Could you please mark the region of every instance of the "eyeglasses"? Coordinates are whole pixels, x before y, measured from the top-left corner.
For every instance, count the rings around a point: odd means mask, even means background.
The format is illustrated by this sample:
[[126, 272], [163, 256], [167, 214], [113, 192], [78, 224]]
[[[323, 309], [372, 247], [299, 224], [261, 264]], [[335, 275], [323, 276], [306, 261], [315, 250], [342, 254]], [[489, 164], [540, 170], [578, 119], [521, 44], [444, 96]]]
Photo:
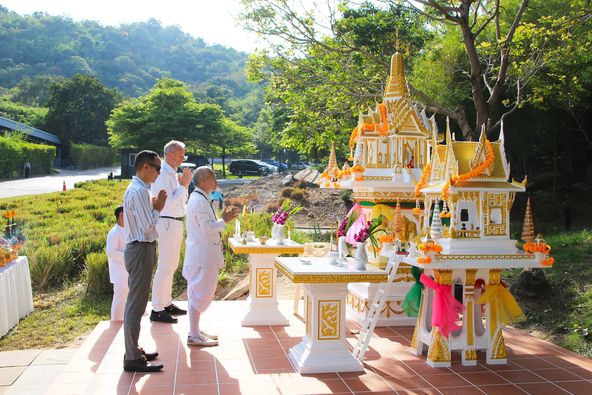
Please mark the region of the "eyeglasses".
[[157, 172], [160, 173], [161, 167], [162, 166], [157, 165], [147, 162], [146, 164], [156, 169]]

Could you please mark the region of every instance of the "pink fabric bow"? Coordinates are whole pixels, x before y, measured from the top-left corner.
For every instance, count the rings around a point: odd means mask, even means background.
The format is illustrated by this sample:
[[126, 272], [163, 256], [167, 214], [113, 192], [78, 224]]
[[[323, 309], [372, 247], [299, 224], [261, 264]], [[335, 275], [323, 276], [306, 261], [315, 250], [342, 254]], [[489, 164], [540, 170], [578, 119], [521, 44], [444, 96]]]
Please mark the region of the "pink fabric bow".
[[360, 230], [367, 226], [367, 221], [365, 213], [364, 215], [362, 208], [357, 202], [348, 213], [347, 218], [353, 211], [359, 214], [358, 219], [351, 225], [346, 234], [346, 242], [351, 245], [355, 245], [357, 244], [354, 238], [355, 235], [360, 232]]
[[457, 317], [464, 309], [463, 304], [457, 301], [452, 294], [450, 285], [439, 285], [432, 279], [424, 274], [422, 274], [420, 280], [424, 285], [426, 287], [434, 290], [434, 296], [432, 306], [432, 326], [437, 326], [440, 332], [444, 337], [448, 337], [451, 332], [460, 328], [456, 323]]

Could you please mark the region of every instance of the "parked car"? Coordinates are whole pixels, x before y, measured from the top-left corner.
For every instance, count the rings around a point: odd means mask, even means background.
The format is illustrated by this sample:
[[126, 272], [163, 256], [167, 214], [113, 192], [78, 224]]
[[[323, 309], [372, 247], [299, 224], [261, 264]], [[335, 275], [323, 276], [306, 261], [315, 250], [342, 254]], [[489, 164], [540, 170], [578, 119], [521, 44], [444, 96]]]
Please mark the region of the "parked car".
[[230, 163], [229, 168], [230, 172], [234, 175], [240, 176], [245, 175], [259, 175], [264, 176], [270, 174], [270, 170], [267, 164], [263, 162], [257, 160], [247, 159], [237, 159], [239, 160], [234, 160]]
[[279, 170], [277, 171], [281, 172], [286, 171], [288, 167], [286, 163], [281, 163], [275, 160], [271, 159], [265, 159], [261, 161], [274, 166]]
[[292, 169], [297, 170], [301, 170], [310, 167], [310, 164], [306, 162], [300, 161], [292, 164]]
[[199, 155], [188, 155], [186, 161], [187, 162], [195, 164], [197, 167], [204, 166], [211, 166], [210, 161], [206, 157]]
[[278, 173], [278, 167], [275, 166], [275, 165], [262, 161], [261, 162], [263, 163], [268, 167], [269, 171], [270, 174], [274, 173]]

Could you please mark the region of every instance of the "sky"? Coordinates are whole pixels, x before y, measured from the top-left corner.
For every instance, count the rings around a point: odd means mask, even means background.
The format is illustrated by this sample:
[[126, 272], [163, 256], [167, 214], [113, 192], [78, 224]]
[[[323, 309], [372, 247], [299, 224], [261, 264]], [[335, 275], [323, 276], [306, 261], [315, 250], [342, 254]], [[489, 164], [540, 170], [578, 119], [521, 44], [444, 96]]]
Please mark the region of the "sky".
[[183, 31], [195, 37], [199, 37], [205, 40], [207, 44], [219, 44], [249, 53], [264, 47], [254, 34], [245, 31], [237, 25], [235, 18], [240, 9], [239, 0], [100, 0], [96, 1], [78, 0], [0, 0], [1, 5], [19, 14], [29, 14], [40, 11], [53, 15], [67, 16], [77, 21], [84, 20], [92, 20], [97, 21], [104, 25], [116, 26], [123, 23], [139, 22], [154, 18], [160, 21], [163, 26], [176, 25], [180, 26]]

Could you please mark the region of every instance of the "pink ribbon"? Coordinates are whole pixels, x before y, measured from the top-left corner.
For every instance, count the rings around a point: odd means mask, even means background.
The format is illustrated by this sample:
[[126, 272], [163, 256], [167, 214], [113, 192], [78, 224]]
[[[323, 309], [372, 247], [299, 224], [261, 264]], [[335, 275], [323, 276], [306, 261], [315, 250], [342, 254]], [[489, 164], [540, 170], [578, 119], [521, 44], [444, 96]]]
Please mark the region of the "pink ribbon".
[[456, 323], [459, 312], [460, 314], [464, 310], [464, 306], [454, 298], [451, 292], [451, 285], [439, 285], [431, 278], [422, 273], [420, 280], [424, 285], [426, 287], [434, 290], [434, 296], [432, 306], [432, 326], [437, 326], [440, 332], [444, 337], [448, 337], [451, 332], [460, 328]]

